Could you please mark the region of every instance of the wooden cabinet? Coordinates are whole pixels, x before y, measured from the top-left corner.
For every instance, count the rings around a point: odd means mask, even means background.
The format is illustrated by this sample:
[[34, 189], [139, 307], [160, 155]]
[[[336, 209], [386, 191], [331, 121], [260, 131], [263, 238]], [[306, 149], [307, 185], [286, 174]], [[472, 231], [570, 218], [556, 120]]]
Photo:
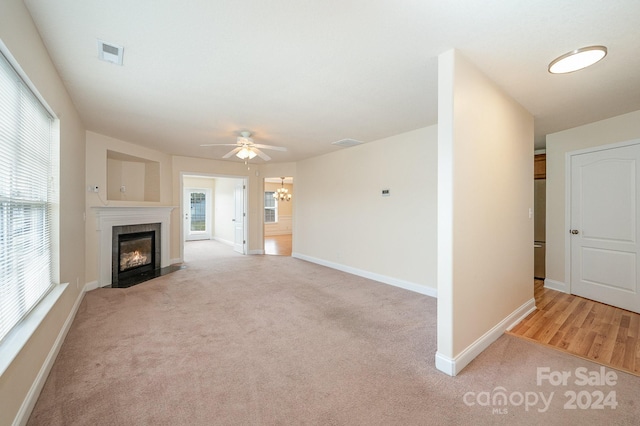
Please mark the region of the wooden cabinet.
[[546, 154], [538, 154], [534, 156], [534, 179], [546, 179]]

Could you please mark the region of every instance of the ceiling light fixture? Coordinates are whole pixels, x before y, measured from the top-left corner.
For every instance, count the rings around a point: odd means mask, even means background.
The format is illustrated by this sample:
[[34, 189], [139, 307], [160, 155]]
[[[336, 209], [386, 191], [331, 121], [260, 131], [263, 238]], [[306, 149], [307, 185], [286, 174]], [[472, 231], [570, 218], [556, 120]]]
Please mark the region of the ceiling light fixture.
[[549, 64], [548, 71], [553, 74], [557, 74], [570, 73], [590, 66], [602, 60], [607, 54], [607, 48], [604, 46], [587, 46], [567, 53], [555, 59]]
[[290, 201], [293, 195], [288, 193], [288, 189], [284, 188], [284, 181], [285, 177], [281, 177], [282, 182], [281, 184], [281, 188], [279, 188], [273, 193], [273, 197], [277, 200], [282, 201]]

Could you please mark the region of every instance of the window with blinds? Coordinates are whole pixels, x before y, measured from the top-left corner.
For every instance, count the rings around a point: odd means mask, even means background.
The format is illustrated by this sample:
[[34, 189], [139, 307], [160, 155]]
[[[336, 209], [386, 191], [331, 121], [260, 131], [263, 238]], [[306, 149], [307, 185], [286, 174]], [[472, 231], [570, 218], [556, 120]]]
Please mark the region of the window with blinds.
[[273, 223], [277, 222], [277, 202], [274, 196], [274, 192], [270, 191], [265, 191], [264, 196], [264, 223]]
[[52, 217], [56, 194], [54, 183], [57, 178], [57, 146], [54, 142], [54, 118], [22, 79], [5, 56], [0, 51], [0, 342], [54, 286], [52, 260]]

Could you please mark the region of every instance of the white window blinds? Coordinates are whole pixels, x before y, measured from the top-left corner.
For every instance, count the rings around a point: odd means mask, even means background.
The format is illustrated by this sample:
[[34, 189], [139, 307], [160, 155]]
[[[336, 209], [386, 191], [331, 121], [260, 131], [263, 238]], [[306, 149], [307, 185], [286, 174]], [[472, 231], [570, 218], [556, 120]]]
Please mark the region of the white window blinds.
[[275, 223], [277, 220], [277, 205], [276, 201], [274, 197], [274, 192], [270, 191], [265, 191], [264, 196], [264, 223]]
[[54, 119], [16, 72], [4, 55], [0, 51], [0, 341], [6, 336], [53, 287], [52, 270], [51, 224], [54, 199], [54, 158], [58, 157], [53, 147]]

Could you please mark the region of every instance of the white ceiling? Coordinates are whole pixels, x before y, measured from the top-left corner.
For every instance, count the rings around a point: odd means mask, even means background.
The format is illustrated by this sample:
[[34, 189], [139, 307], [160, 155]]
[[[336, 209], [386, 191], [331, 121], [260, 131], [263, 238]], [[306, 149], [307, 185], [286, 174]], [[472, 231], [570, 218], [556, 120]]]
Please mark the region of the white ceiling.
[[[234, 143], [239, 130], [251, 130], [256, 143], [285, 146], [289, 152], [268, 151], [274, 162], [294, 161], [342, 149], [330, 143], [347, 137], [368, 142], [437, 123], [437, 55], [455, 47], [535, 116], [536, 148], [543, 148], [546, 134], [640, 109], [640, 1], [636, 0], [457, 0], [335, 0], [313, 1], [289, 0], [179, 0], [24, 0], [87, 129], [171, 154], [219, 159], [229, 147], [199, 147], [206, 143]], [[550, 75], [547, 71], [548, 62], [570, 50], [594, 44], [607, 45], [610, 54], [594, 67], [567, 75]], [[124, 67], [97, 60], [97, 38], [124, 46]]]

